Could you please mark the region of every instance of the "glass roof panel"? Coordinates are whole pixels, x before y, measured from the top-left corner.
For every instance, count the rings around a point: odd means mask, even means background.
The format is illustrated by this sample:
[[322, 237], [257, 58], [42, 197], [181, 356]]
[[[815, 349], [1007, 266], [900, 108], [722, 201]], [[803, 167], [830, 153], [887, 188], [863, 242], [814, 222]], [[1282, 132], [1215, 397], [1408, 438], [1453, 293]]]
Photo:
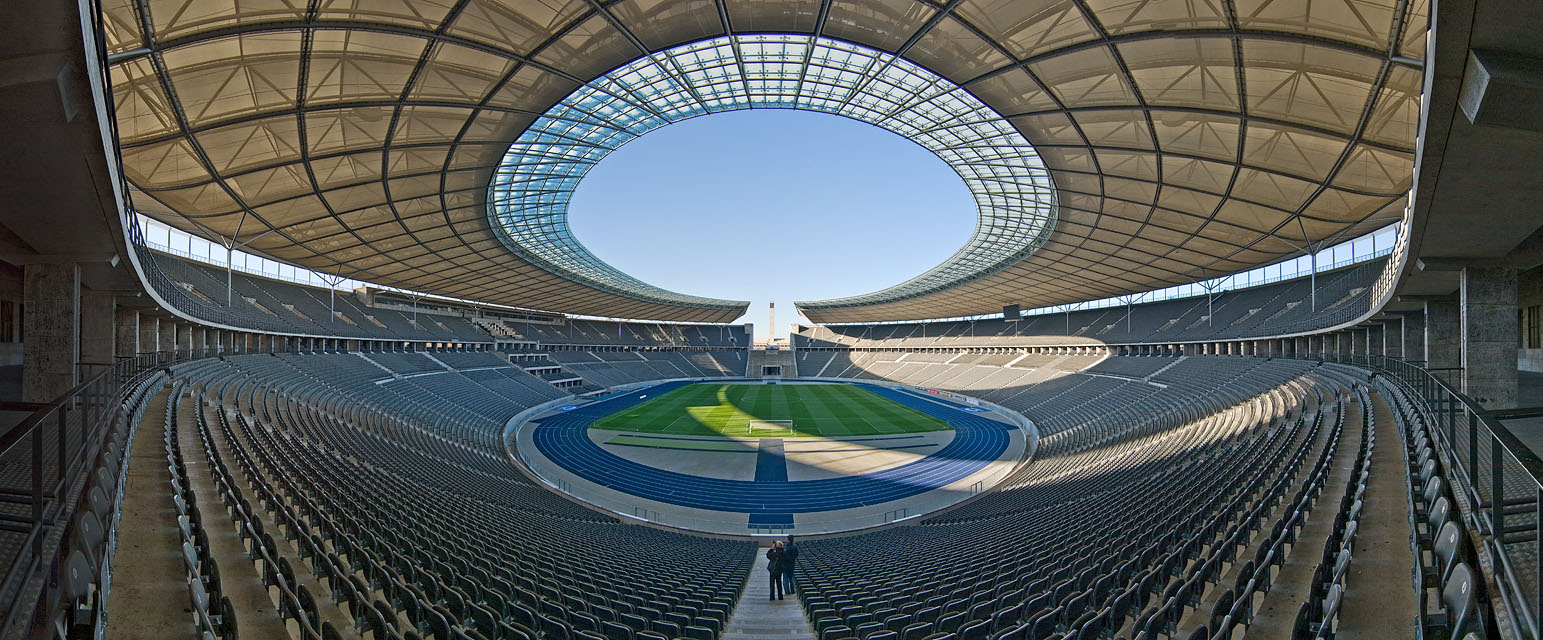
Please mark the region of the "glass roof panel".
[[635, 279], [594, 256], [573, 237], [567, 221], [568, 202], [581, 177], [612, 150], [660, 126], [704, 114], [747, 108], [799, 108], [846, 116], [901, 134], [934, 152], [960, 174], [977, 201], [977, 232], [944, 263], [899, 285], [865, 295], [826, 301], [830, 304], [877, 304], [930, 294], [990, 274], [1029, 255], [1048, 238], [1056, 223], [1056, 194], [1048, 172], [1031, 144], [998, 114], [952, 82], [893, 55], [860, 45], [815, 36], [761, 35], [726, 36], [679, 46], [641, 58], [586, 84], [544, 114], [511, 145], [491, 183], [488, 200], [491, 220], [510, 250], [525, 259], [591, 286], [658, 302], [697, 305], [714, 301], [666, 291]]

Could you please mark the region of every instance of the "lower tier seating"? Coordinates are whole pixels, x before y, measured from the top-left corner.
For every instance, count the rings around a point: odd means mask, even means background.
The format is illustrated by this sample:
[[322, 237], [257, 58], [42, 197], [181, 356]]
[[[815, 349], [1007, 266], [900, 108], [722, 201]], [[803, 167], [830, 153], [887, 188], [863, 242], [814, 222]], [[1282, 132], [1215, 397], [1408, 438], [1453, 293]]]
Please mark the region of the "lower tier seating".
[[[212, 474], [219, 496], [197, 496], [206, 524], [216, 503], [243, 533], [251, 558], [292, 630], [301, 638], [338, 638], [339, 622], [377, 638], [650, 638], [715, 638], [728, 618], [753, 559], [753, 544], [696, 537], [627, 524], [573, 504], [531, 483], [492, 449], [499, 437], [475, 438], [451, 433], [477, 425], [422, 423], [410, 415], [335, 402], [289, 382], [300, 374], [277, 367], [242, 367], [217, 360], [179, 367], [177, 394], [190, 393], [197, 426], [209, 457], [207, 468], [190, 472]], [[229, 616], [215, 605], [209, 627], [218, 632]], [[307, 589], [307, 574], [319, 583]], [[327, 606], [343, 612], [329, 617]]]
[[800, 580], [806, 610], [820, 638], [1065, 638], [1130, 637], [1230, 637], [1231, 629], [1245, 627], [1293, 549], [1296, 534], [1322, 488], [1330, 462], [1338, 454], [1345, 404], [1338, 385], [1306, 372], [1280, 382], [1260, 381], [1251, 398], [1178, 426], [1154, 429], [1135, 421], [1119, 432], [1090, 438], [1091, 434], [1063, 432], [1046, 439], [1080, 441], [1037, 461], [1011, 487], [914, 526], [804, 544]]
[[[1255, 631], [1325, 639], [1336, 637], [1349, 596], [1373, 452], [1387, 452], [1389, 432], [1377, 433], [1372, 389], [1355, 371], [1299, 361], [1195, 357], [1117, 369], [1146, 375], [1120, 377], [1069, 371], [1000, 396], [1035, 416], [1041, 430], [1037, 454], [992, 492], [906, 525], [840, 537], [803, 540], [797, 579], [805, 613], [819, 640], [930, 640], [1236, 638]], [[718, 640], [729, 621], [756, 558], [755, 544], [630, 525], [569, 501], [528, 478], [505, 459], [502, 422], [445, 406], [483, 384], [458, 370], [443, 387], [407, 386], [356, 354], [314, 356], [245, 356], [175, 365], [164, 430], [194, 622], [205, 637], [234, 638], [241, 607], [224, 597], [235, 564], [211, 552], [203, 529], [234, 526], [244, 543], [238, 564], [250, 563], [292, 637], [572, 640]], [[1485, 637], [1494, 628], [1471, 549], [1423, 415], [1390, 382], [1378, 380], [1375, 392], [1392, 404], [1409, 468], [1374, 471], [1409, 475], [1423, 637]], [[179, 439], [195, 432], [202, 452], [183, 465]], [[467, 357], [444, 362], [457, 368], [489, 363]]]

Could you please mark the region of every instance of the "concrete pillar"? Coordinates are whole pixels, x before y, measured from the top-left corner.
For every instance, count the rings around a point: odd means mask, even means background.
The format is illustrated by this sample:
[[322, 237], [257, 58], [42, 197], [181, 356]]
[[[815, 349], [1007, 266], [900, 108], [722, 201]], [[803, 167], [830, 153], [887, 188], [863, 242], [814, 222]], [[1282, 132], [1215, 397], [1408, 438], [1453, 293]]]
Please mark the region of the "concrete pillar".
[[22, 396], [23, 402], [49, 402], [70, 391], [77, 384], [76, 367], [80, 353], [79, 333], [80, 327], [80, 285], [79, 266], [73, 263], [59, 264], [33, 264], [24, 266], [24, 286]]
[[1398, 359], [1403, 359], [1402, 327], [1403, 322], [1399, 320], [1396, 324], [1392, 323], [1384, 323], [1382, 326], [1382, 354], [1386, 356]]
[[198, 351], [201, 355], [209, 352], [207, 330], [201, 325], [194, 325], [192, 328], [192, 345], [194, 350]]
[[1426, 367], [1435, 369], [1459, 367], [1461, 363], [1461, 351], [1460, 347], [1461, 333], [1459, 306], [1456, 302], [1442, 301], [1427, 301], [1425, 305], [1425, 334], [1424, 338]]
[[1423, 360], [1425, 356], [1425, 317], [1423, 313], [1409, 313], [1403, 315], [1401, 326], [1402, 353], [1404, 360]]
[[1486, 409], [1514, 408], [1517, 402], [1518, 358], [1520, 331], [1517, 309], [1517, 271], [1513, 268], [1489, 268], [1467, 267], [1462, 270], [1461, 305], [1463, 391]]
[[191, 352], [195, 346], [193, 336], [193, 330], [195, 325], [191, 323], [181, 322], [178, 326], [179, 349], [184, 351]]
[[141, 314], [139, 320], [140, 335], [138, 340], [140, 353], [153, 353], [159, 351], [159, 326], [160, 320], [159, 316], [147, 314]]
[[1383, 326], [1379, 324], [1366, 327], [1366, 355], [1377, 356], [1384, 355], [1383, 346]]
[[170, 318], [161, 318], [158, 323], [158, 343], [160, 350], [167, 351], [174, 351], [178, 349], [177, 334], [177, 320]]
[[[87, 292], [82, 294], [80, 301], [80, 362], [98, 365], [109, 365], [113, 362], [115, 334], [114, 323], [114, 313], [115, 301], [113, 295]], [[103, 366], [90, 366], [87, 370], [92, 372], [102, 370]]]
[[114, 353], [115, 357], [129, 357], [139, 353], [140, 319], [138, 311], [133, 309], [117, 309], [115, 313], [115, 346]]

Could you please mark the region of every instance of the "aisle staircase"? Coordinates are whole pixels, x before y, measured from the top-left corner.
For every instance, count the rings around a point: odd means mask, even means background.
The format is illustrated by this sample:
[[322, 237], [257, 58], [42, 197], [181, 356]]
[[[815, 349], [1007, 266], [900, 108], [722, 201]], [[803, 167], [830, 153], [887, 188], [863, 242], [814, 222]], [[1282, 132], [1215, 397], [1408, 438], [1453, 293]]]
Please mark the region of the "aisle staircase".
[[770, 580], [767, 569], [768, 562], [764, 549], [758, 549], [757, 558], [749, 577], [748, 582], [720, 639], [722, 640], [813, 639], [815, 635], [796, 595], [789, 595], [782, 600], [770, 601]]

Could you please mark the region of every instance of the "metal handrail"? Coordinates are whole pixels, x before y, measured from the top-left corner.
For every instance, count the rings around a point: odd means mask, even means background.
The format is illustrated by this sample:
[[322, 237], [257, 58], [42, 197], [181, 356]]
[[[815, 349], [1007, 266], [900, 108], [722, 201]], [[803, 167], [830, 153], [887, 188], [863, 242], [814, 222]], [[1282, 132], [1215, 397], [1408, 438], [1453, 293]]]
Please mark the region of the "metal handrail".
[[[1494, 588], [1504, 604], [1505, 614], [1516, 637], [1535, 639], [1543, 638], [1543, 520], [1543, 460], [1500, 421], [1516, 410], [1487, 411], [1452, 385], [1432, 372], [1451, 368], [1429, 369], [1387, 356], [1351, 356], [1338, 361], [1384, 373], [1422, 403], [1430, 421], [1433, 438], [1447, 462], [1447, 481], [1464, 496], [1471, 509], [1466, 518], [1492, 558]], [[1535, 415], [1526, 409], [1515, 417]]]
[[[46, 405], [0, 435], [0, 460], [13, 459], [31, 470], [26, 487], [0, 487], [0, 492], [29, 507], [28, 515], [7, 520], [10, 530], [26, 536], [0, 585], [0, 591], [17, 594], [8, 602], [0, 603], [0, 632], [15, 629], [17, 624], [28, 624], [19, 617], [35, 608], [39, 600], [27, 596], [36, 591], [40, 598], [46, 591], [46, 579], [60, 560], [60, 552], [84, 483], [106, 443], [107, 435], [128, 417], [123, 406], [130, 393], [157, 371], [171, 364], [211, 354], [201, 350], [144, 353], [120, 359]], [[44, 451], [49, 442], [55, 445], [54, 459], [45, 464]]]

